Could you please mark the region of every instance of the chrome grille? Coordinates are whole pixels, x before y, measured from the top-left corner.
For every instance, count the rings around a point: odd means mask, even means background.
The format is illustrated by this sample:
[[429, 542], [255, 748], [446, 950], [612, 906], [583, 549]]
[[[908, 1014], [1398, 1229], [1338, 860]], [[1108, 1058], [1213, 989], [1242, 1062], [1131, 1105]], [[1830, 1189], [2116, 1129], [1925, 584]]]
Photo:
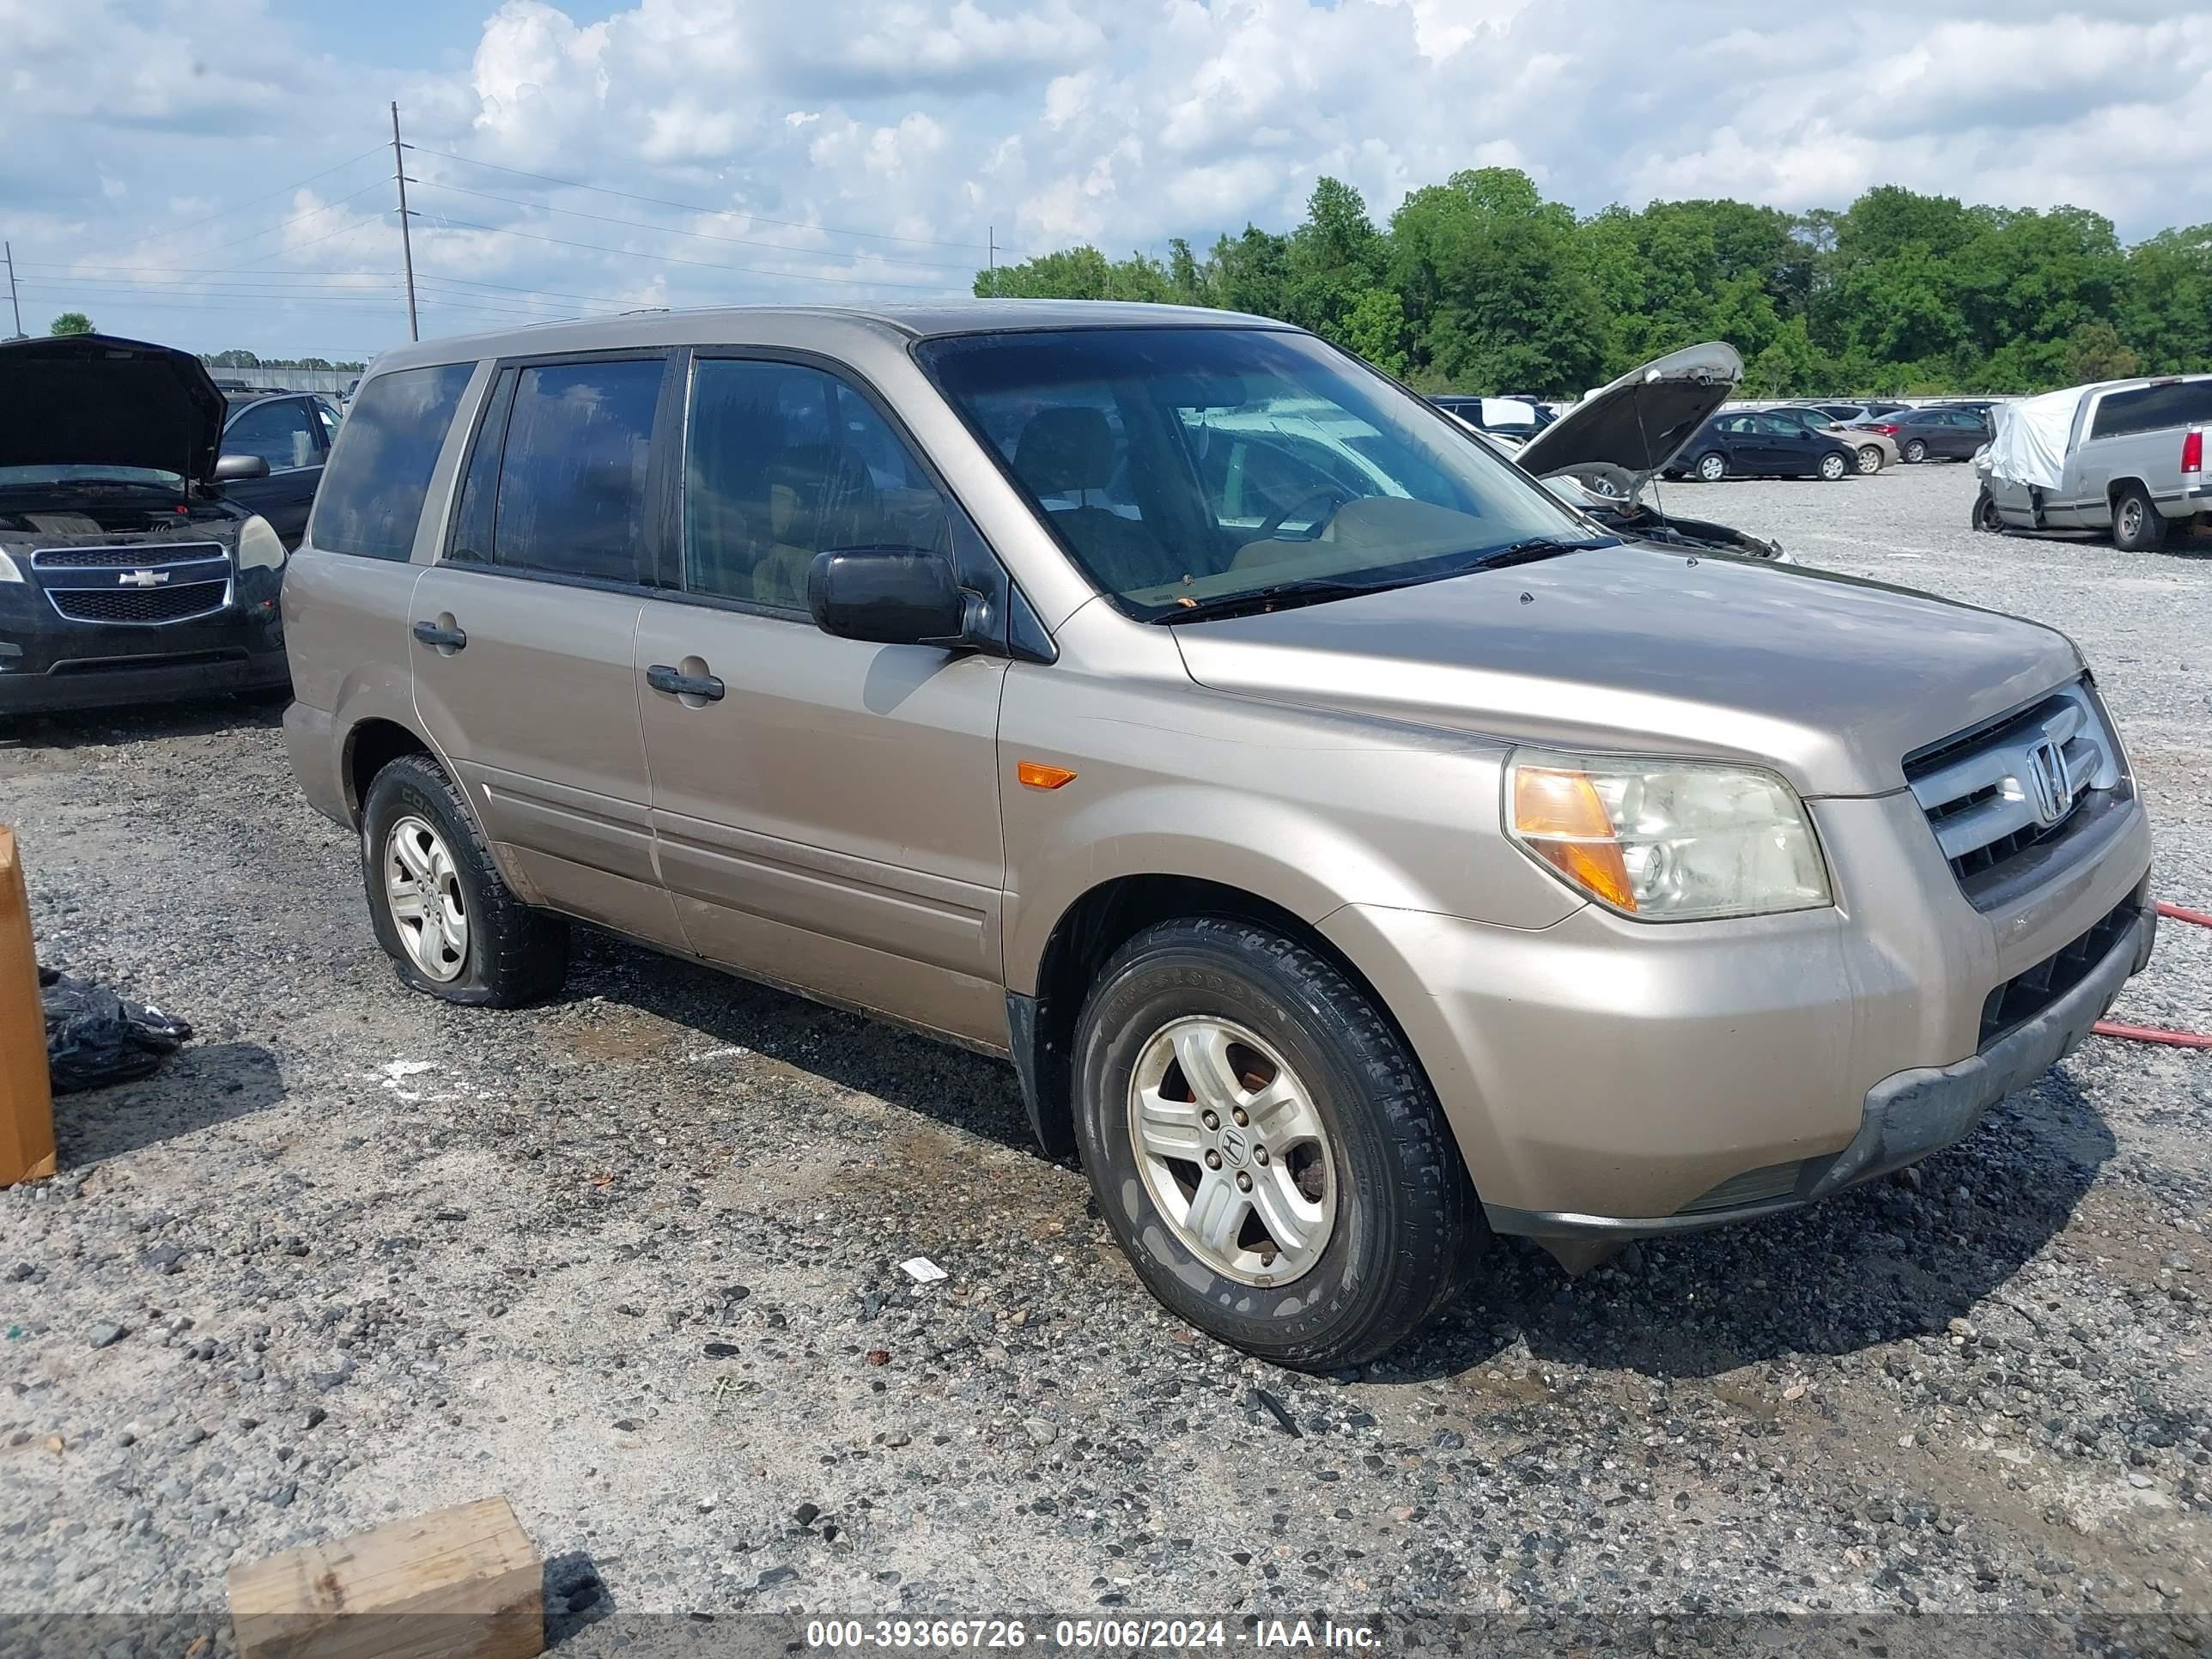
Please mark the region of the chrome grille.
[[226, 550], [220, 543], [177, 541], [119, 546], [52, 548], [34, 550], [32, 559], [33, 568], [40, 570], [85, 568], [127, 569], [156, 568], [213, 558], [228, 559]]
[[1956, 878], [1971, 890], [1988, 887], [2045, 842], [2062, 837], [2076, 818], [2119, 786], [2123, 775], [2118, 749], [2086, 685], [2078, 684], [2063, 689], [2023, 711], [1947, 740], [1906, 759], [1906, 780]]

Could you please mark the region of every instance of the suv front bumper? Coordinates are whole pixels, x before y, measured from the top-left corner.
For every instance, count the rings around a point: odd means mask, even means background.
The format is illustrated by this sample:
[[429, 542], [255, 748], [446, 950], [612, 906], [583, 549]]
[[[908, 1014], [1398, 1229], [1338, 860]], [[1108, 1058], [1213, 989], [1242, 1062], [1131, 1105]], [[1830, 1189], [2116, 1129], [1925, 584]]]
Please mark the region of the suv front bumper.
[[[1589, 906], [1545, 929], [1511, 929], [1425, 913], [1349, 905], [1322, 921], [1321, 929], [1366, 975], [1401, 1025], [1436, 1090], [1493, 1228], [1545, 1238], [1565, 1258], [1602, 1240], [1686, 1231], [1790, 1210], [1925, 1155], [1967, 1134], [1989, 1105], [2032, 1080], [2080, 1041], [2151, 951], [2148, 822], [2134, 799], [2118, 801], [2075, 846], [2078, 855], [1997, 908], [1977, 909], [1962, 892], [1916, 803], [1899, 795], [1810, 802], [1841, 897], [1837, 908], [1709, 923], [1644, 924]], [[2041, 983], [2049, 990], [2017, 1018], [2009, 988]]]

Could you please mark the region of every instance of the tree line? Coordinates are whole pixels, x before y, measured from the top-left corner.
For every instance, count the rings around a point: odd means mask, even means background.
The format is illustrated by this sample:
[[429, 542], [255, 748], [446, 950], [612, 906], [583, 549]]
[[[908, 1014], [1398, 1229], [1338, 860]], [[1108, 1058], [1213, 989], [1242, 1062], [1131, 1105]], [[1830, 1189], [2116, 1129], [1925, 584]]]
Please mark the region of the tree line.
[[976, 273], [976, 295], [1170, 301], [1255, 313], [1310, 328], [1425, 391], [1517, 392], [1571, 398], [1666, 351], [1708, 338], [1730, 341], [1745, 356], [1747, 395], [2021, 393], [2124, 375], [2212, 370], [2212, 224], [2170, 230], [2127, 246], [2105, 216], [2065, 205], [2048, 211], [1980, 206], [1887, 185], [1869, 190], [1846, 209], [1794, 213], [1729, 199], [1662, 202], [1578, 217], [1516, 169], [1483, 167], [1412, 192], [1379, 229], [1358, 190], [1331, 177], [1319, 179], [1296, 228], [1220, 235], [1203, 257], [1178, 237], [1164, 260], [1139, 252], [1117, 261], [1089, 245]]

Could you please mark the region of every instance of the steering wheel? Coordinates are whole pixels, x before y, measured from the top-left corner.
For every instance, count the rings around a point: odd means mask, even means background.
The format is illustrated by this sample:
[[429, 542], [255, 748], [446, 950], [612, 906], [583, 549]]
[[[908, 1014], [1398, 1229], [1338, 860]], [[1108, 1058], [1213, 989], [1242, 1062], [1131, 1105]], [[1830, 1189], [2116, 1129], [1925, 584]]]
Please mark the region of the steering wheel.
[[1322, 509], [1322, 514], [1313, 520], [1311, 531], [1305, 536], [1290, 538], [1300, 540], [1316, 540], [1337, 510], [1353, 498], [1350, 493], [1337, 486], [1331, 486], [1295, 501], [1267, 519], [1258, 532], [1257, 540], [1278, 539], [1283, 524], [1300, 515], [1303, 509], [1312, 507]]

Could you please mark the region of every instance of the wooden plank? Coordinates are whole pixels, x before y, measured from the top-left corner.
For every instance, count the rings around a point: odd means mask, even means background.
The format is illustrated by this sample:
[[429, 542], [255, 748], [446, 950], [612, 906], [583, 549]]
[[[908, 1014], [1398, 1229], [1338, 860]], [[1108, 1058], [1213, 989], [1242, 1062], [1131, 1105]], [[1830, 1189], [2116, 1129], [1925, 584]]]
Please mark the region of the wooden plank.
[[387, 1524], [370, 1531], [233, 1567], [228, 1577], [228, 1597], [240, 1659], [531, 1659], [543, 1650], [542, 1564], [506, 1497], [495, 1497]]
[[45, 1034], [25, 880], [13, 831], [0, 826], [0, 1188], [53, 1175], [57, 1166]]

